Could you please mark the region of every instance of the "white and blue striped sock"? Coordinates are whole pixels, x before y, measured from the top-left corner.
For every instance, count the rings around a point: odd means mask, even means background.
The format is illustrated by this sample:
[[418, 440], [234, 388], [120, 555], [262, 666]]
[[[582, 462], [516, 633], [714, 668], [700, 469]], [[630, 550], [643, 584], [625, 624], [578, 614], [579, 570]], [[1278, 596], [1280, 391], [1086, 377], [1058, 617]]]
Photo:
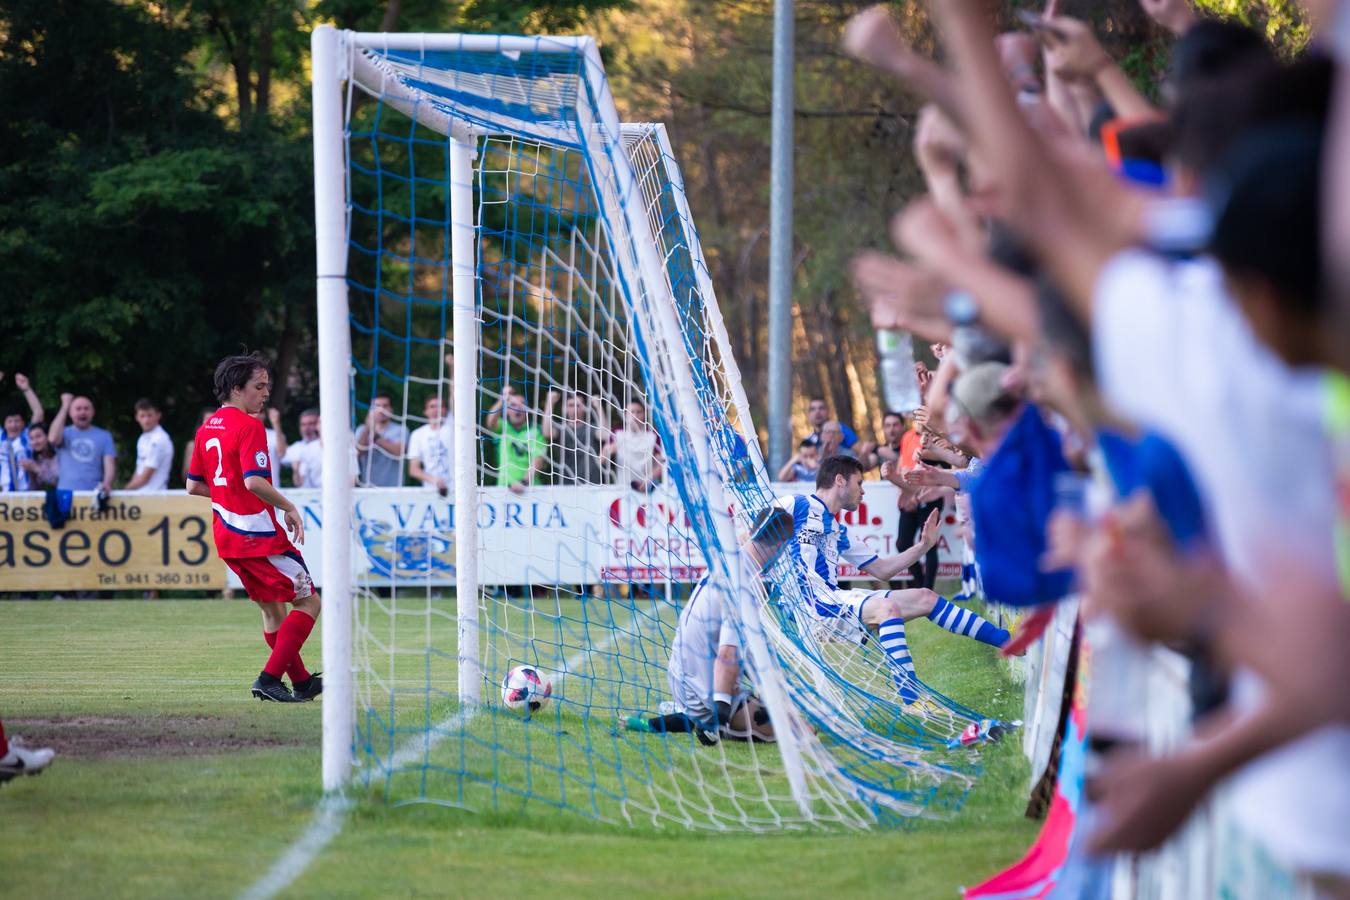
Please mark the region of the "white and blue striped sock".
[[956, 634], [972, 637], [977, 640], [1000, 648], [1009, 638], [1008, 632], [993, 625], [971, 610], [955, 605], [940, 596], [927, 617], [944, 629]]
[[878, 637], [882, 648], [897, 665], [900, 670], [895, 677], [895, 683], [903, 701], [909, 703], [919, 698], [913, 684], [917, 678], [911, 655], [908, 649], [903, 618], [895, 618], [882, 622], [878, 627]]

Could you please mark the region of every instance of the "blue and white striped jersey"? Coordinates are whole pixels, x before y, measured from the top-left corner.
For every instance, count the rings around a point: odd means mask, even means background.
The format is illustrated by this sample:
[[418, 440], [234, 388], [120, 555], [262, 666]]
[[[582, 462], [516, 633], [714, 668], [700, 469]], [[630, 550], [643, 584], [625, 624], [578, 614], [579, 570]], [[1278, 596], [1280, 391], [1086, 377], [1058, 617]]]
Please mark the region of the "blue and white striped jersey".
[[795, 540], [789, 544], [789, 550], [808, 588], [815, 592], [839, 590], [837, 575], [840, 558], [859, 570], [879, 557], [864, 545], [851, 543], [845, 526], [836, 521], [822, 500], [812, 495], [783, 495], [774, 502], [793, 515]]

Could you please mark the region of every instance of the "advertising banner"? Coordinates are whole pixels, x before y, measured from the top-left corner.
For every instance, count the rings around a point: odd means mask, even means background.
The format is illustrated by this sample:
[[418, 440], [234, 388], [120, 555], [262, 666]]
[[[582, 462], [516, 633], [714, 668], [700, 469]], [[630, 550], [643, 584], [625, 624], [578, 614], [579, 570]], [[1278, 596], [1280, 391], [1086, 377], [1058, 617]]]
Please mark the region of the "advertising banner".
[[226, 568], [215, 555], [209, 503], [180, 493], [114, 493], [105, 511], [98, 510], [93, 492], [76, 492], [66, 521], [58, 529], [51, 526], [45, 512], [44, 493], [0, 493], [0, 591], [120, 590], [125, 589], [166, 590], [196, 589], [219, 590], [226, 586]]
[[[519, 495], [504, 488], [484, 488], [478, 508], [480, 584], [509, 586], [532, 583], [585, 584], [626, 580], [691, 582], [703, 577], [704, 561], [678, 499], [666, 493], [643, 494], [622, 487], [584, 486], [576, 487], [534, 487]], [[376, 584], [419, 582], [441, 585], [453, 584], [455, 556], [452, 501], [419, 488], [357, 489], [353, 513], [353, 552], [359, 574]], [[868, 482], [864, 502], [857, 511], [840, 516], [855, 543], [861, 541], [881, 557], [897, 553], [898, 490], [888, 483]], [[306, 530], [305, 558], [315, 578], [321, 578], [322, 513], [318, 491], [287, 491], [303, 512]], [[939, 547], [940, 577], [960, 577], [960, 547], [953, 517], [948, 513]], [[841, 579], [868, 578], [850, 567], [841, 566]], [[775, 485], [780, 494], [802, 490], [798, 485]]]
[[[578, 585], [615, 581], [693, 582], [703, 576], [704, 561], [678, 499], [668, 492], [644, 493], [610, 486], [540, 487], [516, 494], [504, 488], [483, 488], [478, 507], [480, 584], [506, 586], [547, 583]], [[92, 494], [77, 494], [68, 520], [62, 529], [53, 529], [44, 518], [42, 493], [0, 495], [0, 591], [112, 589], [218, 589], [241, 586], [215, 557], [208, 501], [173, 492], [113, 494], [108, 510], [98, 514]], [[355, 490], [351, 554], [359, 578], [375, 585], [422, 583], [437, 586], [453, 586], [456, 551], [452, 501], [422, 487]], [[859, 510], [841, 515], [853, 541], [863, 543], [880, 556], [896, 554], [897, 490], [888, 483], [869, 482]], [[318, 490], [287, 489], [285, 493], [300, 509], [305, 525], [305, 543], [299, 548], [313, 576], [321, 585], [323, 514]], [[939, 546], [941, 577], [959, 577], [960, 544], [950, 514]], [[841, 579], [867, 578], [849, 567], [841, 567]], [[803, 485], [777, 485], [778, 493], [801, 492]]]

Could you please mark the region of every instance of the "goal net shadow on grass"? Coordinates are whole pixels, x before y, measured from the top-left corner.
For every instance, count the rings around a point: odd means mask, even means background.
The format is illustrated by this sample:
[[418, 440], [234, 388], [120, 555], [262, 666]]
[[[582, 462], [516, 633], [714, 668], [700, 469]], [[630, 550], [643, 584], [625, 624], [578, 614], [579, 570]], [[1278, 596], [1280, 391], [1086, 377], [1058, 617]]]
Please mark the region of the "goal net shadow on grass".
[[[429, 489], [421, 503], [438, 510], [415, 526], [356, 514], [358, 584], [355, 608], [356, 756], [360, 780], [393, 802], [426, 802], [508, 813], [562, 808], [601, 822], [750, 830], [814, 827], [864, 828], [954, 810], [979, 772], [975, 758], [945, 746], [979, 715], [916, 681], [917, 703], [901, 703], [890, 662], [876, 642], [822, 628], [785, 553], [762, 578], [746, 571], [737, 534], [774, 499], [668, 139], [660, 124], [621, 125], [594, 44], [587, 39], [346, 35], [347, 282], [351, 315], [351, 395], [356, 424], [381, 396], [409, 431], [429, 425], [433, 460], [442, 423], [428, 400], [474, 424], [474, 481], [477, 648], [467, 655], [458, 644], [460, 610], [452, 598], [459, 548], [449, 504]], [[704, 574], [741, 640], [745, 679], [764, 700], [780, 742], [701, 745], [688, 733], [662, 736], [624, 730], [623, 717], [654, 713], [672, 697], [665, 677], [671, 642], [691, 582]], [[455, 334], [452, 325], [454, 231], [472, 226], [474, 334]], [[552, 698], [529, 719], [502, 705], [496, 688], [513, 665], [531, 665], [553, 683]], [[451, 379], [452, 353], [473, 354], [474, 404], [455, 409]], [[473, 171], [452, 165], [451, 134], [472, 144]], [[466, 655], [481, 665], [481, 686], [458, 683]], [[472, 222], [455, 221], [455, 190], [472, 197]], [[496, 525], [513, 515], [530, 523], [511, 534]]]

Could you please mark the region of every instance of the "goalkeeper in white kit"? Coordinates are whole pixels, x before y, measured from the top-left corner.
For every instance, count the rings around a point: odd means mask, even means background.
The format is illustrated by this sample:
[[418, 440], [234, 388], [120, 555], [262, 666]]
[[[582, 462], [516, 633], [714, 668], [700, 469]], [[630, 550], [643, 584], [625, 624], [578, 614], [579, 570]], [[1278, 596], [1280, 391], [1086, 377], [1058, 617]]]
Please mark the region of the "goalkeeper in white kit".
[[[716, 744], [723, 735], [740, 739], [773, 740], [773, 730], [765, 709], [753, 695], [741, 689], [741, 645], [736, 623], [725, 607], [735, 602], [734, 588], [706, 577], [696, 585], [679, 617], [668, 668], [668, 682], [677, 711], [656, 717], [630, 716], [623, 723], [628, 730], [652, 733], [693, 733], [704, 745]], [[773, 562], [793, 535], [792, 517], [782, 509], [770, 508], [755, 515], [750, 538], [744, 550], [757, 576]]]

